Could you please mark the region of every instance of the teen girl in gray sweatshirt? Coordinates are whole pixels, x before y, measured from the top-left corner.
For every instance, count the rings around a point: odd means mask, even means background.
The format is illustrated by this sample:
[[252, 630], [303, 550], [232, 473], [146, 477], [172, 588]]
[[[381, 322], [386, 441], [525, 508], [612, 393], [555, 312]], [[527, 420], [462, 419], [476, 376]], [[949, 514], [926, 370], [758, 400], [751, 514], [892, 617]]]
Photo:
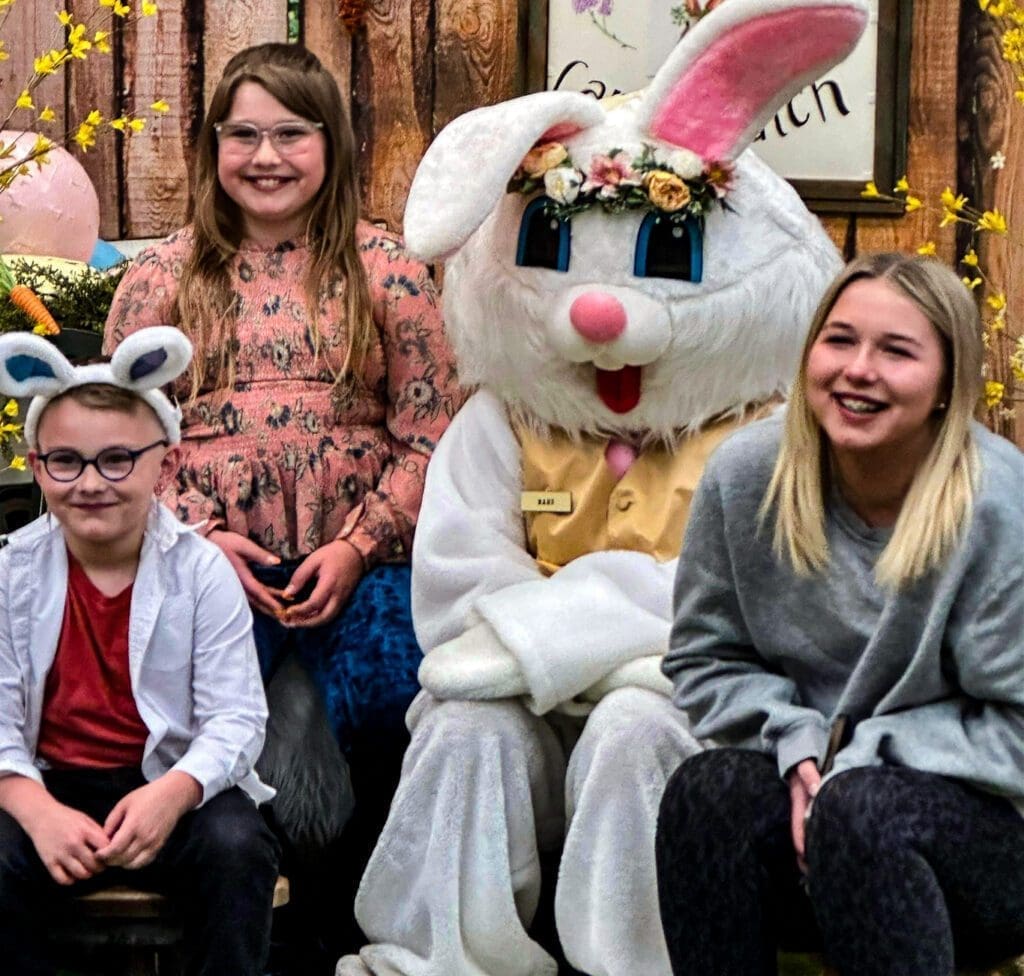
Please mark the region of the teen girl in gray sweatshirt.
[[1024, 454], [971, 420], [981, 389], [982, 344], [976, 307], [955, 273], [931, 260], [877, 254], [852, 263], [832, 286], [814, 320], [786, 414], [749, 426], [728, 440], [710, 461], [693, 505], [677, 576], [675, 624], [664, 669], [697, 734], [725, 746], [688, 759], [670, 781], [661, 808], [658, 836], [659, 895], [675, 976], [774, 974], [779, 944], [822, 949], [843, 976], [951, 976], [958, 962], [988, 963], [1024, 950]]

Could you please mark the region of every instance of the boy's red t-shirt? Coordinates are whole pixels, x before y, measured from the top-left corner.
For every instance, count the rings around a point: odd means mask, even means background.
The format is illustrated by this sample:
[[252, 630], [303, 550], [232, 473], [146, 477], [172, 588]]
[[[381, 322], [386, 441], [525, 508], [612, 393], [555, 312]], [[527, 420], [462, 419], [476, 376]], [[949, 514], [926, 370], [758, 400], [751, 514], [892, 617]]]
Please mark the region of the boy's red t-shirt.
[[101, 768], [140, 767], [148, 731], [140, 716], [132, 693], [128, 657], [128, 638], [132, 585], [113, 597], [105, 596], [89, 579], [82, 567], [69, 552], [67, 597], [61, 632], [55, 658], [46, 680], [37, 754], [55, 768], [84, 767]]

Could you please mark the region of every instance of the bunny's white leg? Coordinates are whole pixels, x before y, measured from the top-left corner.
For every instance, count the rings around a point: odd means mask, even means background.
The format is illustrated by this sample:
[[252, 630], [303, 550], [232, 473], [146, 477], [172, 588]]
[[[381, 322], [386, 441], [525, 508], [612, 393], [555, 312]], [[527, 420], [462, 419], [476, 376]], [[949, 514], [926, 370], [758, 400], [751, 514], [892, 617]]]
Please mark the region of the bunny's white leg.
[[592, 976], [670, 976], [671, 971], [660, 920], [655, 863], [655, 834], [659, 805], [667, 780], [684, 759], [703, 748], [690, 733], [684, 716], [661, 694], [629, 686], [608, 693], [591, 714], [570, 759], [566, 785], [568, 828], [556, 894], [556, 925], [566, 956], [574, 967]]
[[360, 885], [355, 906], [357, 920], [373, 944], [363, 948], [358, 959], [347, 957], [339, 964], [339, 974], [367, 972], [383, 976], [557, 976], [556, 962], [525, 933], [537, 906], [540, 884], [539, 845], [557, 847], [564, 827], [562, 796], [565, 771], [564, 753], [549, 725], [514, 701], [437, 701], [423, 691], [411, 707], [408, 719], [412, 737], [389, 817]]

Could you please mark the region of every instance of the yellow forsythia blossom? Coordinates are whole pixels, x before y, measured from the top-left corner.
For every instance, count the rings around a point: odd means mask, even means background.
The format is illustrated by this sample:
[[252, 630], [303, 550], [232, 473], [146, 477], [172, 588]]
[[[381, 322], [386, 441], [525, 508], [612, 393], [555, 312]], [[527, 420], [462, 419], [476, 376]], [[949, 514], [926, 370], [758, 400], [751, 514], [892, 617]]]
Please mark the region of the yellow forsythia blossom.
[[986, 300], [987, 304], [995, 311], [1000, 311], [1006, 308], [1007, 302], [1005, 294], [1002, 292], [987, 296]]
[[985, 399], [986, 407], [993, 408], [997, 406], [1002, 402], [1005, 391], [1005, 387], [1003, 383], [996, 381], [990, 380], [985, 383]]
[[150, 105], [150, 110], [160, 113], [166, 113], [170, 111], [170, 105], [163, 99], [159, 99]]
[[978, 256], [975, 250], [971, 247], [964, 255], [961, 260], [962, 263], [972, 267], [977, 267], [979, 262]]
[[935, 256], [937, 253], [937, 248], [934, 241], [927, 241], [926, 243], [917, 248], [917, 254], [924, 256]]
[[981, 218], [975, 223], [979, 230], [984, 230], [1003, 235], [1007, 233], [1008, 229], [1006, 218], [996, 210], [990, 210], [983, 213]]
[[20, 455], [12, 458], [9, 467], [18, 471], [26, 471], [26, 461], [25, 457]]
[[51, 107], [47, 106], [39, 113], [39, 120], [45, 122], [51, 122], [56, 118], [55, 114]]
[[5, 416], [12, 417], [17, 416], [19, 409], [17, 400], [10, 398], [4, 406], [2, 411]]
[[861, 197], [868, 198], [876, 198], [880, 196], [879, 191], [874, 181], [869, 181], [865, 184], [865, 188], [860, 193]]
[[19, 96], [16, 102], [16, 108], [23, 109], [34, 109], [34, 105], [29, 91], [25, 88]]

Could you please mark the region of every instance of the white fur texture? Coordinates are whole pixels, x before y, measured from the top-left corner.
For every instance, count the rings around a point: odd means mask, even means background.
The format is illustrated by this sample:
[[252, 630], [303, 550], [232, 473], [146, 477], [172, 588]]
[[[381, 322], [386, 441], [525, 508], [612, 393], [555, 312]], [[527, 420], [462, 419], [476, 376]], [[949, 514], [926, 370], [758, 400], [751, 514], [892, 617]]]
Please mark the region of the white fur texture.
[[[505, 194], [492, 214], [447, 264], [444, 293], [446, 322], [464, 383], [489, 386], [522, 420], [581, 433], [604, 434], [643, 432], [669, 441], [719, 415], [734, 412], [783, 392], [792, 378], [802, 340], [821, 293], [842, 264], [830, 239], [788, 185], [748, 150], [738, 161], [729, 211], [714, 210], [705, 225], [703, 281], [699, 284], [655, 278], [637, 278], [633, 273], [634, 245], [642, 214], [609, 215], [594, 209], [572, 218], [572, 252], [568, 272], [516, 267], [515, 252], [519, 223], [527, 201], [521, 195]], [[580, 356], [586, 345], [569, 324], [568, 309], [574, 297], [589, 289], [611, 293], [625, 306], [628, 326], [615, 342], [590, 345], [589, 356]], [[641, 400], [628, 414], [613, 414], [596, 395], [595, 365], [643, 365]], [[630, 105], [609, 114], [605, 124], [566, 141], [575, 160], [617, 146], [640, 151], [639, 139], [631, 131]]]

